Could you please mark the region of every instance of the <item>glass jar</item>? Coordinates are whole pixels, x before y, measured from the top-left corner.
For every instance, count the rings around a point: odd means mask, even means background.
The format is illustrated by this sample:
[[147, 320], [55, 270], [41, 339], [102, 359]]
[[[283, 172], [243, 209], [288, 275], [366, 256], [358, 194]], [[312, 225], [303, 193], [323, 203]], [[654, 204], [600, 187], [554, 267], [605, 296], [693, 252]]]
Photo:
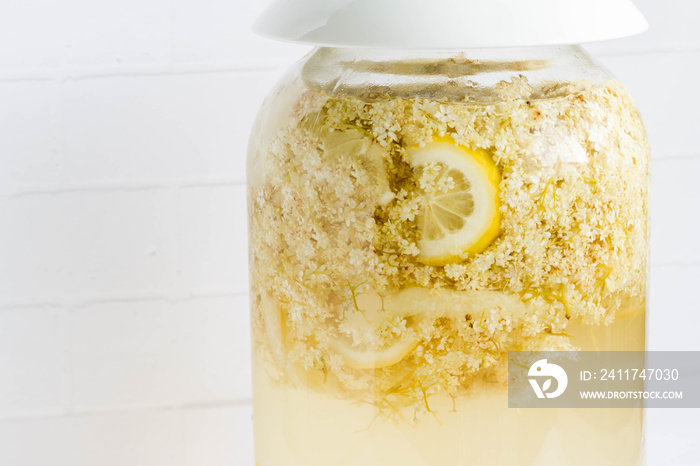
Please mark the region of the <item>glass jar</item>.
[[393, 51], [350, 48], [317, 48], [289, 72], [264, 103], [251, 138], [248, 165], [256, 458], [259, 466], [486, 465], [642, 465], [642, 409], [509, 409], [507, 403], [507, 352], [526, 350], [643, 350], [645, 346], [645, 308], [647, 284], [649, 149], [641, 117], [622, 85], [576, 45], [520, 48], [476, 49], [463, 52]]

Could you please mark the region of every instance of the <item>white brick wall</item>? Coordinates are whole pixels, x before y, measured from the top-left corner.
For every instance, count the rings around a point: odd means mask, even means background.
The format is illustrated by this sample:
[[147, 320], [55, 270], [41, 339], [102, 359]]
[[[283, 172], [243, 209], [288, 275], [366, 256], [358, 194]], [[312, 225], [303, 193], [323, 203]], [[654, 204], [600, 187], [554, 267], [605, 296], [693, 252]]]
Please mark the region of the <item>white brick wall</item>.
[[[252, 122], [250, 117], [283, 69], [307, 51], [306, 47], [272, 42], [252, 35], [248, 27], [264, 5], [251, 0], [131, 0], [92, 2], [85, 0], [29, 0], [0, 3], [0, 351], [0, 466], [252, 466], [249, 345], [244, 174], [246, 139]], [[652, 349], [700, 350], [697, 335], [700, 306], [692, 294], [700, 277], [700, 182], [700, 150], [696, 140], [700, 96], [692, 90], [700, 70], [700, 2], [638, 0], [653, 26], [651, 32], [638, 37], [588, 47], [625, 81], [646, 117], [654, 151], [652, 293], [649, 340]], [[691, 465], [700, 454], [697, 410], [649, 413], [650, 465]]]

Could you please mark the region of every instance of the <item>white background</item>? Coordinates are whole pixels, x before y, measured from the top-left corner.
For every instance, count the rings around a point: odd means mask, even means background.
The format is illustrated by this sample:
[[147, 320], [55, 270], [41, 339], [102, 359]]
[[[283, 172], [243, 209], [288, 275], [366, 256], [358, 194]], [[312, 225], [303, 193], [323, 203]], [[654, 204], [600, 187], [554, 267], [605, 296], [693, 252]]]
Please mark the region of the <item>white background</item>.
[[[307, 51], [307, 47], [276, 43], [252, 36], [249, 26], [264, 4], [247, 0], [3, 0], [0, 9], [0, 466], [252, 466], [244, 160], [247, 136], [257, 107], [284, 69]], [[693, 0], [638, 0], [653, 28], [647, 35], [589, 47], [597, 57], [623, 79], [641, 107], [650, 132], [654, 154], [652, 288], [648, 347], [658, 350], [700, 350], [700, 301], [697, 297], [700, 274], [700, 148], [699, 144], [700, 2]], [[649, 465], [698, 465], [700, 425], [698, 410], [649, 411]]]

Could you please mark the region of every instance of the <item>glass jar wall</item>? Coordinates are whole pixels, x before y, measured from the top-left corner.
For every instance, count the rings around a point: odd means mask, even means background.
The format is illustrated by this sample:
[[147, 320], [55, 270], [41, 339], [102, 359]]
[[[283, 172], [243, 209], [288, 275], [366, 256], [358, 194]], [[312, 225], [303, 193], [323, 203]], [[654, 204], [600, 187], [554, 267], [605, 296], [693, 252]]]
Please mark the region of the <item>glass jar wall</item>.
[[642, 409], [580, 409], [516, 410], [507, 408], [507, 352], [525, 350], [643, 350], [645, 345], [645, 304], [647, 279], [649, 150], [641, 118], [621, 84], [576, 46], [475, 50], [462, 53], [400, 52], [319, 48], [294, 67], [266, 100], [251, 137], [248, 164], [256, 460], [259, 466], [591, 465], [642, 465]]

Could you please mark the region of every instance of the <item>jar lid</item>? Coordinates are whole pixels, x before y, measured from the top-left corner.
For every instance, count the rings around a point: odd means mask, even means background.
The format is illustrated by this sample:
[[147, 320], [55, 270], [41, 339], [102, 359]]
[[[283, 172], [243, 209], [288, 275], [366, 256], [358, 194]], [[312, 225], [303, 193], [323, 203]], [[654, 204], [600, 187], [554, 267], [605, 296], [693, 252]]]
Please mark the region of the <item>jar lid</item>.
[[648, 27], [647, 22], [631, 0], [276, 0], [260, 17], [253, 28], [257, 33], [276, 39], [331, 47], [362, 47], [400, 49], [462, 49], [471, 48], [577, 44], [625, 37], [645, 31]]

